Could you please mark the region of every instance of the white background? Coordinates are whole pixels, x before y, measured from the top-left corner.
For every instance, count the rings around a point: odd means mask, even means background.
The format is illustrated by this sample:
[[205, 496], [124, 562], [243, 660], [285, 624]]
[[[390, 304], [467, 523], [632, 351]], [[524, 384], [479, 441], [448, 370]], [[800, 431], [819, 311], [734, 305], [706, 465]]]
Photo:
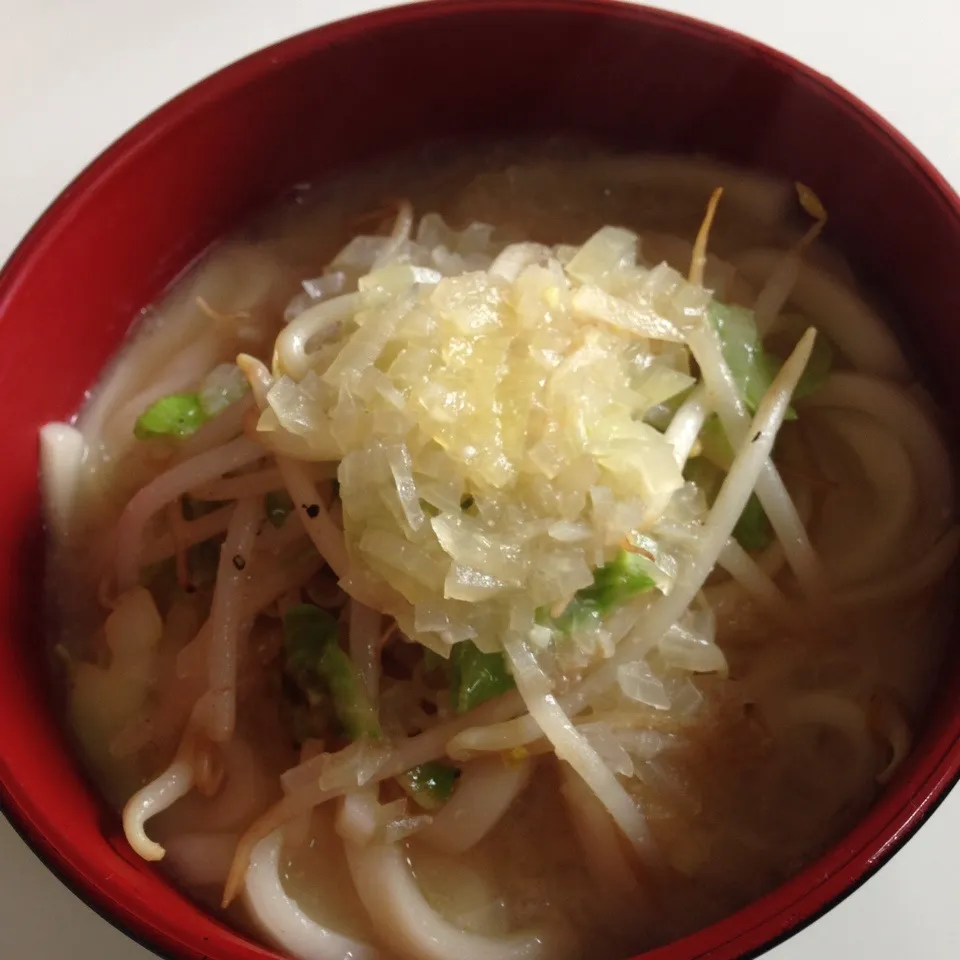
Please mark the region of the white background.
[[[15, 0], [0, 0], [0, 261], [4, 260], [43, 208], [82, 167], [129, 126], [177, 92], [225, 64], [264, 45], [327, 20], [386, 5], [373, 0]], [[659, 4], [741, 31], [789, 53], [840, 82], [884, 115], [932, 159], [955, 187], [960, 187], [960, 67], [956, 52], [957, 8], [952, 0], [855, 0], [678, 0]], [[960, 955], [960, 904], [960, 792], [959, 788], [896, 858], [839, 907], [766, 956], [771, 960], [845, 960], [867, 956], [873, 960], [944, 960]], [[97, 917], [49, 874], [0, 818], [0, 957], [10, 960], [150, 960], [151, 955]]]

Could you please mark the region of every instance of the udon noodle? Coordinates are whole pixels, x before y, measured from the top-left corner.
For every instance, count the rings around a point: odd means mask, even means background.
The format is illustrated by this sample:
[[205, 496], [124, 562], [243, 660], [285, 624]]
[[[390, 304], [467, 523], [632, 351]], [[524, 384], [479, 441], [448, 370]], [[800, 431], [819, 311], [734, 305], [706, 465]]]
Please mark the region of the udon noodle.
[[543, 148], [426, 156], [381, 165], [285, 203], [212, 251], [149, 313], [74, 423], [48, 424], [41, 436], [51, 551], [50, 600], [58, 616], [55, 651], [76, 744], [122, 818], [129, 844], [214, 909], [294, 958], [617, 958], [695, 930], [757, 897], [810, 861], [859, 817], [906, 758], [936, 671], [947, 608], [941, 587], [958, 551], [953, 472], [934, 407], [893, 335], [840, 258], [819, 240], [828, 215], [813, 192], [693, 159], [614, 157]]

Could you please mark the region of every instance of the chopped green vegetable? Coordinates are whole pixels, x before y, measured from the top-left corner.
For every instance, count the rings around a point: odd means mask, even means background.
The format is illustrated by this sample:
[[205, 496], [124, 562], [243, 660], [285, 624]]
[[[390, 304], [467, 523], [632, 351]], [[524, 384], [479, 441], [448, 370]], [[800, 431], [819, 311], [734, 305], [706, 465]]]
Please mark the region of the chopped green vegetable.
[[398, 778], [399, 784], [410, 797], [422, 808], [433, 811], [442, 806], [451, 796], [460, 773], [459, 769], [449, 764], [433, 761], [415, 767]]
[[332, 696], [335, 709], [347, 736], [354, 740], [364, 738], [377, 739], [381, 736], [377, 714], [363, 687], [361, 679], [349, 657], [336, 643], [329, 643], [324, 648], [318, 665], [320, 673], [325, 680]]
[[[757, 330], [753, 311], [741, 307], [713, 301], [709, 308], [709, 316], [719, 336], [724, 357], [739, 388], [745, 403], [751, 412], [755, 412], [764, 394], [769, 388], [783, 363], [779, 357], [773, 356], [765, 349]], [[832, 367], [833, 352], [826, 338], [818, 335], [810, 358], [794, 393], [794, 399], [800, 399], [818, 389], [824, 382]], [[795, 410], [791, 406], [786, 415], [787, 420], [797, 419]]]
[[621, 549], [615, 558], [595, 570], [593, 585], [579, 590], [562, 615], [554, 620], [553, 625], [561, 631], [568, 632], [590, 618], [601, 618], [612, 610], [654, 587], [656, 583], [648, 573], [650, 559], [640, 553]]
[[724, 304], [714, 300], [710, 304], [708, 315], [718, 334], [725, 360], [749, 410], [755, 412], [763, 396], [769, 388], [775, 375], [775, 369], [763, 346], [756, 325], [753, 311], [739, 306]]
[[454, 708], [457, 713], [463, 713], [494, 697], [503, 693], [514, 687], [514, 681], [508, 670], [504, 656], [499, 653], [482, 653], [470, 639], [454, 644], [451, 653], [451, 695]]
[[293, 511], [294, 505], [287, 491], [271, 491], [264, 496], [264, 506], [267, 518], [274, 527], [279, 529], [283, 526], [288, 516]]
[[204, 412], [197, 394], [171, 394], [156, 401], [137, 419], [134, 429], [135, 436], [141, 440], [164, 436], [183, 437], [192, 433], [209, 418]]
[[346, 735], [352, 739], [379, 738], [380, 732], [376, 712], [363, 687], [361, 679], [348, 656], [339, 646], [337, 635], [337, 623], [331, 616], [312, 604], [300, 604], [290, 608], [284, 616], [284, 646], [286, 657], [286, 667], [291, 677], [309, 698], [321, 697], [326, 692], [331, 697], [335, 713]]

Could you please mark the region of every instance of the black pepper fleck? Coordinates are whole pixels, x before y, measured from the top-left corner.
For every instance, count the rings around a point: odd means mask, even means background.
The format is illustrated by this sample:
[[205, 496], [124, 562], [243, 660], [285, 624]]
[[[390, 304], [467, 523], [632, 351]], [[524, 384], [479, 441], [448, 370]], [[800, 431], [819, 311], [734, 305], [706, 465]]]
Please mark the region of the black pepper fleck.
[[318, 517], [320, 510], [319, 504], [311, 504], [309, 505], [302, 505], [308, 517], [312, 519]]
[[232, 562], [234, 566], [238, 571], [242, 571], [246, 565], [246, 561], [241, 555], [237, 554], [232, 558]]

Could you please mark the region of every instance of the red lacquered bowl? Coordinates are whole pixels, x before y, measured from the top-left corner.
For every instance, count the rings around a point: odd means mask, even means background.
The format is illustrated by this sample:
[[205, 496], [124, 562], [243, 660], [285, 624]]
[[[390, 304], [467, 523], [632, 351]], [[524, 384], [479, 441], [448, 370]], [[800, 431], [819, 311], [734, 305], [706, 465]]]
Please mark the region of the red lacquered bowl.
[[[155, 300], [183, 267], [245, 215], [291, 186], [386, 150], [428, 138], [540, 132], [591, 135], [620, 148], [704, 153], [811, 184], [827, 204], [832, 238], [876, 284], [915, 338], [942, 399], [955, 416], [960, 410], [960, 379], [949, 375], [960, 362], [960, 201], [937, 173], [905, 140], [855, 98], [803, 66], [740, 36], [681, 17], [629, 5], [583, 0], [454, 0], [393, 9], [327, 26], [276, 45], [225, 69], [160, 109], [98, 158], [44, 214], [0, 275], [0, 420], [4, 427], [4, 469], [0, 478], [0, 762], [4, 810], [55, 872], [103, 915], [161, 953], [192, 960], [266, 960], [277, 955], [248, 941], [193, 905], [128, 848], [118, 823], [82, 778], [68, 750], [50, 701], [44, 664], [40, 588], [43, 560], [37, 484], [37, 431], [44, 422], [72, 414], [141, 307]], [[954, 657], [911, 759], [861, 824], [817, 862], [773, 893], [710, 928], [647, 955], [647, 960], [722, 960], [756, 953], [814, 919], [876, 870], [922, 822], [956, 779], [960, 766], [960, 659]]]

